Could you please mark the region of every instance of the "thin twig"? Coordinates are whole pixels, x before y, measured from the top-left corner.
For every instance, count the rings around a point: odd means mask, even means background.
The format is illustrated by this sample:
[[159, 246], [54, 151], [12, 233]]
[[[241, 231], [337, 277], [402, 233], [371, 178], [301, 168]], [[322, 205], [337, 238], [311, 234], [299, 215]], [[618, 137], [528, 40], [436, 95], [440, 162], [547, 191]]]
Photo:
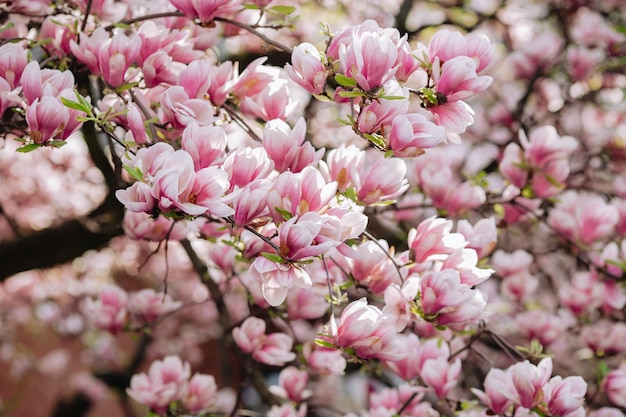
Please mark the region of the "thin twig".
[[233, 20], [227, 18], [219, 17], [215, 17], [213, 21], [217, 21], [233, 25], [243, 29], [255, 35], [264, 41], [268, 44], [273, 46], [290, 54], [293, 52], [292, 48], [279, 42], [273, 40], [252, 27], [252, 26]]
[[90, 15], [92, 6], [93, 0], [88, 0], [87, 2], [85, 14], [81, 27], [80, 31], [83, 32], [84, 32], [87, 24], [89, 15]]

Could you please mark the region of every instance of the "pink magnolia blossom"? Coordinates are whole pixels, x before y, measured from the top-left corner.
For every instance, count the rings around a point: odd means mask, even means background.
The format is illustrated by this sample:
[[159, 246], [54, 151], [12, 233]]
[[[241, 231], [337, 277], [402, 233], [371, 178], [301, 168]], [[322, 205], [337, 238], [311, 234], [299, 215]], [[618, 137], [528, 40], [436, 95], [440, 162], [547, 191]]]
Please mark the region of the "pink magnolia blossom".
[[286, 72], [291, 79], [311, 94], [320, 94], [324, 89], [328, 75], [328, 71], [325, 67], [326, 58], [322, 54], [314, 45], [305, 42], [300, 44], [293, 48], [291, 59], [291, 64], [287, 63], [285, 67]]
[[277, 78], [270, 83], [266, 89], [253, 96], [244, 96], [241, 105], [241, 111], [245, 114], [251, 115], [259, 118], [265, 121], [269, 121], [275, 119], [287, 120], [294, 115], [298, 107], [298, 103], [294, 98], [294, 94], [287, 80]]
[[69, 47], [72, 53], [75, 57], [89, 68], [91, 74], [96, 75], [101, 75], [99, 63], [99, 51], [101, 47], [109, 38], [109, 33], [102, 27], [98, 27], [88, 35], [81, 31], [78, 36], [79, 42], [73, 39], [69, 43]]
[[287, 123], [280, 119], [270, 120], [265, 126], [263, 137], [263, 146], [270, 158], [274, 162], [274, 166], [277, 171], [282, 172], [289, 170], [295, 173], [299, 172], [307, 166], [316, 164], [322, 157], [324, 153], [324, 149], [315, 150], [310, 142], [305, 142], [306, 128], [306, 121], [301, 117], [291, 129]]
[[626, 407], [626, 365], [622, 365], [622, 366], [609, 372], [602, 382], [602, 387], [612, 403], [620, 407]]
[[[367, 133], [375, 133], [384, 128], [388, 132], [393, 122], [397, 117], [414, 116], [416, 114], [407, 114], [409, 110], [409, 90], [401, 87], [396, 81], [391, 81], [385, 85], [385, 94], [391, 96], [406, 98], [393, 100], [381, 99], [364, 103], [360, 109], [357, 121], [357, 126], [360, 132]], [[422, 132], [421, 136], [427, 141], [427, 123], [423, 123], [418, 119], [413, 123], [413, 127]], [[394, 139], [397, 146], [402, 142], [399, 137]], [[411, 139], [413, 138], [413, 134], [411, 134]]]
[[199, 374], [197, 373], [192, 376], [188, 383], [186, 391], [182, 399], [182, 404], [185, 409], [193, 413], [210, 408], [218, 402], [218, 393], [217, 386], [215, 379], [212, 375]]
[[420, 223], [417, 229], [411, 229], [408, 234], [408, 244], [410, 252], [410, 257], [414, 262], [419, 263], [426, 261], [430, 258], [441, 258], [441, 255], [446, 255], [451, 253], [454, 249], [464, 247], [466, 244], [465, 238], [459, 233], [450, 233], [453, 225], [451, 221], [441, 218], [430, 217]]
[[564, 378], [557, 376], [553, 376], [546, 386], [544, 400], [548, 405], [548, 409], [552, 416], [556, 417], [577, 416], [585, 416], [583, 406], [587, 389], [587, 384], [583, 378], [579, 376], [572, 376]]
[[312, 394], [311, 390], [306, 389], [309, 381], [307, 370], [300, 370], [294, 366], [290, 366], [285, 368], [280, 372], [278, 381], [279, 385], [270, 386], [270, 391], [276, 395], [294, 402], [299, 403], [311, 396]]
[[273, 163], [266, 152], [263, 148], [252, 148], [247, 147], [240, 148], [230, 153], [224, 162], [222, 167], [228, 174], [231, 187], [244, 187], [251, 182], [257, 179], [267, 178], [271, 172], [273, 167]]
[[543, 358], [537, 366], [533, 365], [529, 361], [519, 362], [509, 368], [508, 371], [511, 375], [514, 392], [508, 394], [511, 400], [525, 408], [531, 409], [538, 405], [542, 400], [544, 395], [543, 391], [552, 373], [552, 362], [551, 358]]
[[198, 171], [209, 166], [221, 156], [225, 150], [227, 141], [226, 134], [223, 128], [216, 126], [209, 125], [205, 126], [201, 126], [195, 123], [191, 123], [185, 127], [182, 137], [181, 148], [190, 154], [194, 162], [194, 169]]
[[129, 211], [137, 213], [152, 213], [156, 206], [155, 201], [152, 195], [152, 189], [148, 184], [141, 182], [136, 182], [126, 189], [116, 191], [115, 193], [116, 197], [125, 207]]
[[312, 284], [310, 276], [301, 268], [292, 264], [286, 263], [277, 263], [260, 256], [255, 259], [250, 267], [250, 272], [252, 276], [262, 282], [262, 291], [264, 297], [270, 305], [275, 306], [282, 304], [287, 297], [288, 289], [293, 285], [303, 288], [310, 288]]
[[126, 236], [132, 239], [137, 240], [160, 241], [167, 238], [174, 241], [179, 241], [185, 238], [191, 229], [186, 221], [174, 221], [161, 216], [155, 218], [148, 214], [150, 210], [146, 211], [142, 209], [138, 213], [129, 209], [124, 213], [123, 227]]
[[168, 408], [170, 403], [177, 401], [183, 398], [187, 390], [190, 373], [190, 367], [188, 363], [183, 363], [178, 356], [167, 356], [161, 361], [157, 360], [152, 363], [147, 374], [143, 373], [133, 375], [130, 383], [130, 387], [126, 390], [129, 396], [138, 402], [147, 406], [156, 413], [164, 413]]
[[233, 219], [235, 224], [239, 226], [244, 226], [257, 219], [264, 217], [269, 217], [269, 211], [267, 208], [267, 195], [271, 187], [271, 181], [262, 179], [253, 181], [238, 191], [240, 191], [233, 202], [233, 207], [235, 211]]
[[513, 392], [514, 388], [512, 383], [511, 374], [508, 370], [506, 371], [496, 368], [492, 368], [488, 373], [484, 381], [484, 392], [477, 389], [472, 389], [472, 391], [488, 408], [496, 414], [501, 415], [505, 413], [513, 403], [513, 402], [507, 392]]
[[376, 358], [387, 360], [399, 359], [407, 355], [403, 348], [395, 342], [396, 331], [393, 321], [384, 316], [378, 308], [368, 304], [364, 298], [351, 303], [343, 310], [338, 325], [334, 323], [334, 318], [331, 319], [333, 324], [332, 336], [337, 346], [352, 349], [357, 356], [363, 359]]
[[279, 223], [285, 219], [280, 211], [284, 211], [293, 215], [301, 215], [312, 211], [320, 213], [327, 209], [330, 202], [335, 195], [337, 186], [336, 182], [326, 182], [319, 171], [312, 167], [306, 167], [300, 172], [296, 174], [287, 171], [280, 174], [276, 179], [272, 188], [268, 194], [267, 199], [268, 208], [275, 223]]
[[458, 221], [456, 227], [457, 232], [462, 234], [468, 243], [466, 247], [475, 250], [479, 259], [483, 259], [491, 253], [495, 247], [497, 242], [497, 229], [496, 222], [494, 217], [488, 217], [480, 220], [472, 226], [467, 220], [463, 219]]
[[22, 73], [28, 62], [28, 54], [26, 49], [22, 45], [14, 43], [4, 43], [0, 48], [0, 77], [4, 79], [9, 85], [12, 90], [19, 85]]
[[191, 19], [198, 19], [204, 23], [208, 23], [218, 16], [222, 17], [227, 16], [238, 10], [242, 5], [240, 0], [205, 0], [201, 1], [195, 0], [170, 0], [171, 4]]
[[449, 393], [456, 385], [460, 375], [461, 369], [461, 361], [458, 357], [450, 364], [447, 359], [440, 357], [439, 358], [426, 360], [420, 374], [421, 377], [425, 384], [434, 390], [435, 394], [441, 399], [447, 398]]
[[461, 283], [459, 272], [449, 269], [436, 272], [428, 272], [420, 279], [420, 295], [421, 309], [425, 317], [440, 325], [445, 325], [457, 327], [467, 323], [478, 321], [486, 305], [486, 301], [483, 294], [478, 290], [472, 289], [469, 285]]
[[308, 369], [312, 372], [319, 375], [343, 375], [347, 365], [347, 362], [340, 350], [321, 348], [317, 348], [311, 352], [305, 353]]
[[418, 156], [423, 153], [423, 149], [427, 149], [435, 146], [444, 140], [445, 134], [445, 128], [435, 125], [426, 119], [423, 115], [415, 113], [404, 116], [398, 116], [393, 119], [391, 130], [389, 133], [389, 148], [394, 151], [395, 156], [405, 157]]
[[585, 247], [589, 246], [609, 235], [618, 221], [619, 216], [617, 211], [613, 206], [609, 205], [598, 195], [585, 192], [578, 192], [572, 190], [561, 193], [560, 200], [548, 216], [548, 224], [564, 236]]
[[70, 114], [67, 108], [57, 99], [51, 96], [43, 96], [45, 97], [35, 99], [31, 105], [27, 108], [26, 115], [27, 123], [30, 131], [29, 134], [34, 143], [41, 144], [45, 144], [52, 140], [61, 138], [66, 126], [70, 121]]
[[143, 323], [152, 323], [161, 317], [180, 308], [183, 304], [182, 302], [173, 300], [169, 295], [157, 292], [151, 289], [143, 289], [130, 295], [129, 300], [129, 310], [133, 316]]
[[[37, 61], [32, 61], [25, 66], [20, 79], [24, 96], [26, 98], [27, 104], [31, 105], [37, 98], [41, 98], [45, 95], [47, 96], [58, 97], [63, 90], [74, 88], [75, 80], [71, 71], [67, 70], [62, 72], [58, 70], [48, 69], [41, 70]], [[72, 94], [73, 101], [77, 98]]]
[[396, 45], [390, 37], [378, 32], [365, 31], [364, 33], [354, 34], [349, 44], [341, 44], [339, 47], [339, 55], [341, 70], [347, 76], [356, 80], [357, 84], [365, 91], [372, 91], [381, 86], [392, 79], [397, 69], [396, 61], [398, 54]]
[[99, 45], [98, 58], [98, 63], [103, 79], [113, 87], [120, 87], [126, 80], [127, 70], [134, 64], [138, 57], [141, 46], [141, 38], [134, 36], [129, 37], [119, 31], [111, 38], [106, 40], [104, 43]]
[[382, 295], [390, 285], [394, 284], [398, 285], [401, 284], [401, 278], [389, 258], [393, 254], [393, 250], [388, 247], [388, 243], [382, 239], [377, 242], [371, 241], [366, 241], [355, 248], [359, 256], [351, 261], [351, 269], [352, 277], [359, 282], [367, 286], [371, 292], [378, 295]]
[[407, 169], [406, 164], [401, 160], [397, 158], [383, 158], [381, 157], [369, 164], [364, 164], [361, 166], [357, 176], [352, 175], [353, 180], [359, 201], [365, 205], [372, 205], [397, 198], [408, 189], [409, 185], [405, 177]]
[[277, 366], [282, 366], [296, 358], [295, 354], [291, 351], [293, 344], [293, 340], [289, 335], [282, 333], [273, 333], [267, 336], [265, 333], [266, 326], [264, 321], [255, 317], [249, 317], [243, 322], [241, 327], [236, 327], [233, 331], [233, 337], [239, 348], [246, 353], [250, 353], [255, 360], [268, 365]]
[[324, 160], [320, 162], [320, 170], [328, 181], [333, 181], [337, 182], [337, 189], [343, 193], [349, 187], [353, 185], [352, 176], [353, 169], [358, 172], [365, 157], [365, 152], [357, 148], [355, 145], [346, 146], [342, 144], [337, 148], [330, 150]]
[[122, 330], [126, 322], [128, 312], [127, 310], [128, 294], [121, 288], [114, 285], [106, 285], [99, 291], [97, 299], [87, 298], [85, 306], [86, 314], [89, 320], [96, 328], [116, 334]]

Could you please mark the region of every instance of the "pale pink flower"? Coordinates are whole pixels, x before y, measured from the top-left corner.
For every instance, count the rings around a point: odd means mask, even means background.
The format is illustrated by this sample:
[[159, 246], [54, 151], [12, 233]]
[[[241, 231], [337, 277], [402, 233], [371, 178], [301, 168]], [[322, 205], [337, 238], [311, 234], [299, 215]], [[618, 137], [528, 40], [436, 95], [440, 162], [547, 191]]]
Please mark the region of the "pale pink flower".
[[274, 162], [274, 166], [277, 171], [282, 172], [288, 170], [295, 173], [299, 172], [307, 166], [316, 164], [322, 157], [324, 153], [323, 148], [316, 151], [310, 142], [305, 142], [306, 128], [306, 121], [300, 117], [292, 129], [287, 123], [280, 119], [270, 120], [265, 126], [263, 136], [263, 146], [270, 158]]
[[280, 372], [278, 380], [279, 385], [270, 386], [269, 388], [271, 392], [280, 397], [299, 403], [311, 396], [312, 392], [307, 389], [309, 378], [306, 370], [300, 370], [293, 366], [288, 366]]
[[286, 120], [295, 114], [299, 103], [295, 100], [293, 91], [290, 88], [287, 80], [277, 78], [270, 83], [267, 88], [253, 96], [244, 96], [241, 105], [241, 110], [244, 114], [248, 114], [266, 121], [277, 119]]
[[580, 192], [569, 190], [560, 195], [560, 200], [550, 212], [548, 218], [548, 224], [564, 236], [581, 245], [587, 247], [607, 237], [613, 230], [619, 219], [619, 215], [615, 207], [608, 204], [598, 195], [587, 192]]
[[616, 408], [610, 407], [603, 407], [596, 410], [594, 410], [589, 413], [588, 417], [624, 417], [625, 415], [623, 412]]
[[419, 357], [418, 353], [420, 348], [420, 339], [416, 334], [412, 333], [405, 334], [399, 333], [396, 337], [400, 339], [400, 343], [404, 346], [407, 352], [407, 356], [398, 360], [386, 361], [385, 364], [388, 367], [405, 381], [409, 381], [418, 376], [419, 370], [418, 363]]
[[392, 79], [397, 69], [396, 61], [398, 54], [397, 48], [393, 40], [389, 37], [381, 33], [367, 31], [362, 33], [354, 34], [349, 44], [343, 44], [339, 46], [339, 56], [342, 73], [351, 78], [355, 79], [360, 88], [366, 91], [372, 91], [381, 86]]
[[435, 395], [441, 399], [445, 399], [449, 393], [456, 385], [460, 375], [461, 369], [461, 361], [458, 357], [450, 364], [447, 359], [441, 357], [434, 359], [429, 359], [425, 361], [420, 373], [420, 377], [425, 383], [428, 386], [434, 390]]
[[210, 408], [217, 403], [218, 398], [217, 385], [213, 376], [211, 375], [199, 374], [197, 373], [192, 376], [188, 383], [186, 392], [182, 399], [182, 404], [185, 409], [193, 413]]
[[261, 217], [269, 217], [269, 211], [267, 208], [267, 195], [271, 187], [271, 182], [267, 180], [262, 179], [253, 181], [238, 191], [240, 191], [233, 202], [233, 207], [235, 211], [233, 219], [235, 224], [239, 226], [244, 226]]
[[320, 162], [320, 169], [324, 176], [329, 181], [333, 181], [337, 182], [337, 189], [342, 192], [353, 185], [352, 176], [353, 169], [358, 172], [365, 158], [365, 152], [359, 149], [354, 145], [346, 146], [342, 143], [339, 147], [329, 151], [325, 159]]
[[127, 210], [138, 213], [152, 213], [155, 207], [155, 202], [152, 196], [152, 188], [148, 185], [142, 182], [136, 182], [126, 189], [122, 190], [117, 190], [115, 193], [117, 199], [124, 205]]
[[283, 223], [278, 228], [280, 247], [280, 254], [284, 259], [293, 260], [302, 260], [320, 255], [332, 248], [338, 246], [341, 242], [322, 234], [325, 221], [330, 218], [326, 216], [323, 217], [315, 212], [309, 212], [299, 217], [294, 217]]
[[138, 212], [132, 211], [129, 208], [124, 214], [123, 226], [125, 235], [130, 238], [136, 240], [160, 241], [166, 238], [170, 240], [177, 241], [184, 239], [190, 230], [189, 224], [184, 221], [176, 221], [160, 216], [155, 218], [149, 214], [149, 211], [142, 210]]
[[430, 122], [421, 114], [414, 113], [405, 116], [401, 115], [394, 118], [391, 127], [388, 138], [390, 149], [394, 151], [394, 156], [406, 157], [418, 156], [423, 153], [423, 149], [427, 149], [435, 146], [444, 140], [445, 136], [445, 129]]
[[128, 37], [122, 31], [114, 34], [112, 38], [108, 39], [102, 44], [99, 45], [98, 58], [98, 63], [102, 76], [107, 83], [116, 88], [122, 85], [126, 80], [127, 71], [135, 62], [139, 56], [139, 52], [141, 47], [141, 38], [135, 35]]
[[22, 73], [28, 62], [28, 54], [26, 49], [21, 44], [15, 43], [4, 43], [0, 48], [0, 77], [4, 79], [9, 85], [11, 89], [18, 87], [21, 79]]
[[408, 244], [410, 252], [410, 259], [417, 263], [421, 263], [430, 259], [438, 258], [442, 258], [442, 255], [449, 255], [454, 249], [464, 247], [466, 244], [465, 238], [459, 233], [450, 233], [453, 225], [451, 221], [441, 218], [430, 217], [421, 222], [417, 229], [411, 229], [408, 234]]
[[250, 267], [251, 275], [262, 282], [262, 291], [264, 297], [270, 305], [275, 306], [281, 305], [286, 298], [289, 287], [293, 285], [303, 288], [310, 288], [312, 284], [310, 276], [301, 268], [292, 264], [273, 262], [261, 256], [257, 256]]
[[170, 403], [177, 401], [183, 398], [187, 389], [190, 372], [190, 367], [188, 362], [183, 363], [181, 359], [177, 356], [167, 356], [161, 361], [157, 360], [152, 363], [147, 374], [143, 373], [133, 375], [129, 387], [126, 391], [131, 398], [138, 402], [147, 406], [156, 413], [164, 413], [168, 408]]
[[44, 96], [40, 99], [36, 98], [26, 111], [26, 120], [30, 131], [29, 136], [36, 144], [45, 144], [54, 139], [60, 139], [61, 135], [69, 121], [70, 115], [68, 109], [57, 99], [51, 96]]
[[311, 94], [320, 94], [324, 89], [328, 75], [328, 71], [325, 67], [326, 58], [322, 54], [315, 46], [309, 43], [302, 43], [293, 48], [291, 59], [291, 64], [287, 63], [285, 67], [286, 72], [291, 79]]
[[587, 384], [583, 378], [579, 376], [571, 376], [564, 379], [559, 376], [553, 376], [546, 386], [544, 392], [544, 400], [548, 405], [548, 409], [552, 416], [556, 417], [560, 417], [584, 415], [583, 406], [587, 389]]
[[542, 310], [531, 310], [519, 313], [515, 317], [515, 321], [520, 332], [528, 341], [537, 340], [544, 346], [548, 346], [561, 338], [565, 333], [567, 326], [567, 322], [561, 317]]
[[536, 366], [527, 361], [517, 363], [508, 369], [511, 375], [513, 386], [515, 390], [510, 397], [514, 402], [528, 409], [531, 409], [538, 405], [543, 399], [543, 390], [551, 375], [552, 371], [552, 361], [549, 357], [541, 360], [539, 364]]
[[343, 310], [338, 325], [334, 324], [334, 318], [331, 317], [332, 335], [338, 347], [352, 349], [356, 355], [363, 359], [376, 358], [384, 360], [397, 360], [407, 355], [404, 349], [395, 342], [395, 323], [383, 315], [377, 307], [369, 305], [364, 298], [351, 303]]
[[457, 232], [462, 234], [468, 243], [466, 247], [475, 250], [479, 259], [485, 258], [487, 256], [492, 252], [496, 245], [497, 241], [497, 230], [496, 222], [494, 217], [488, 217], [480, 220], [472, 226], [467, 220], [463, 219], [458, 221], [456, 226]]
[[476, 321], [480, 316], [486, 305], [486, 301], [482, 293], [466, 284], [462, 284], [458, 271], [448, 269], [436, 272], [428, 272], [420, 279], [420, 293], [421, 309], [427, 319], [441, 325], [457, 326]]
[[285, 404], [280, 406], [276, 405], [272, 406], [265, 416], [270, 417], [305, 417], [307, 414], [307, 403], [302, 404], [296, 409], [294, 405], [290, 404]]
[[249, 317], [244, 322], [241, 327], [236, 327], [233, 331], [233, 337], [240, 349], [246, 353], [250, 353], [254, 359], [267, 365], [280, 366], [295, 359], [295, 354], [291, 351], [293, 344], [293, 340], [290, 336], [283, 333], [273, 333], [267, 336], [265, 333], [266, 326], [264, 321], [255, 317]]
[[241, 8], [242, 4], [241, 0], [204, 0], [200, 1], [196, 0], [170, 0], [171, 4], [191, 19], [199, 19], [202, 23], [207, 23], [211, 21], [216, 17], [220, 17], [229, 16]]
[[132, 315], [141, 322], [149, 324], [154, 322], [161, 317], [178, 309], [183, 305], [181, 301], [174, 301], [169, 295], [157, 292], [152, 289], [143, 289], [130, 295], [128, 307]]
[[319, 375], [343, 375], [347, 364], [347, 362], [340, 350], [332, 349], [318, 348], [307, 354], [305, 354], [308, 368], [310, 371]]
[[411, 322], [414, 316], [411, 310], [419, 290], [419, 277], [415, 275], [410, 275], [404, 282], [401, 287], [396, 283], [391, 284], [384, 290], [384, 298], [385, 304], [382, 311], [385, 316], [395, 319], [396, 327], [396, 331], [400, 332], [406, 328]]
[[602, 387], [612, 403], [620, 407], [626, 407], [626, 365], [622, 365], [621, 367], [613, 370], [606, 376], [602, 382]]
[[89, 321], [97, 328], [102, 330], [106, 330], [114, 334], [119, 333], [124, 327], [128, 313], [127, 309], [128, 295], [123, 289], [115, 285], [106, 285], [99, 291], [97, 299], [87, 298], [85, 306], [85, 312]]
[[359, 201], [365, 205], [372, 205], [383, 202], [392, 200], [398, 197], [408, 189], [409, 185], [406, 177], [407, 167], [403, 160], [396, 158], [386, 158], [380, 157], [370, 163], [361, 165], [357, 175], [351, 175], [353, 180]]
[[262, 148], [258, 148], [242, 147], [230, 153], [221, 167], [228, 173], [231, 188], [237, 186], [241, 188], [253, 181], [257, 179], [267, 178], [271, 172], [273, 167], [273, 162], [268, 156], [267, 152]]
[[[403, 97], [406, 99], [386, 100], [388, 99], [373, 100], [364, 104], [360, 109], [357, 121], [357, 126], [360, 132], [367, 133], [376, 133], [384, 127], [387, 131], [395, 119], [395, 118], [407, 115], [409, 108], [409, 93], [408, 89], [401, 87], [396, 81], [390, 81], [385, 86], [385, 94], [390, 96]], [[417, 126], [418, 130], [423, 130], [424, 125], [421, 124]], [[426, 137], [426, 132], [422, 132], [422, 136]], [[408, 115], [413, 117], [413, 114]]]
[[335, 181], [327, 183], [318, 170], [310, 166], [305, 168], [300, 172], [295, 174], [288, 171], [283, 172], [276, 178], [272, 187], [267, 197], [267, 204], [274, 222], [279, 223], [285, 220], [281, 211], [283, 210], [292, 215], [302, 215], [308, 212], [314, 211], [319, 213], [324, 211], [328, 206], [336, 192], [337, 183]]
[[393, 250], [390, 250], [387, 242], [382, 239], [377, 242], [367, 241], [359, 245], [355, 248], [359, 256], [351, 261], [351, 267], [352, 277], [359, 282], [366, 285], [371, 292], [377, 295], [382, 295], [389, 286], [393, 284], [401, 285], [401, 278], [389, 258], [393, 254]]
[[305, 319], [314, 319], [321, 318], [327, 311], [329, 307], [329, 304], [325, 297], [326, 292], [320, 291], [320, 288], [313, 287], [309, 289], [297, 287], [293, 287], [287, 294], [286, 303], [287, 311], [289, 316], [292, 320]]
[[88, 35], [81, 31], [78, 36], [79, 44], [75, 39], [71, 39], [69, 43], [69, 47], [72, 53], [75, 57], [89, 68], [91, 74], [96, 76], [101, 75], [98, 56], [101, 47], [109, 38], [109, 34], [103, 27], [99, 26], [92, 32]]
[[496, 414], [500, 415], [504, 414], [513, 403], [508, 393], [514, 392], [514, 388], [512, 383], [511, 374], [508, 370], [504, 371], [497, 368], [492, 368], [488, 373], [484, 381], [484, 392], [477, 389], [471, 389], [472, 392], [492, 411]]

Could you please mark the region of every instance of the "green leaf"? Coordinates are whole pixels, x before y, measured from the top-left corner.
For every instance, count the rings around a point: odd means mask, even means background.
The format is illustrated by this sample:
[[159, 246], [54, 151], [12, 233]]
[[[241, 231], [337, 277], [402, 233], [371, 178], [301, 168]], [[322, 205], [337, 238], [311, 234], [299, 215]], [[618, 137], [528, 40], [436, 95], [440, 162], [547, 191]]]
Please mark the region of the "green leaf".
[[293, 216], [294, 215], [290, 212], [280, 207], [274, 207], [274, 208], [283, 218], [286, 221], [292, 218]]
[[67, 144], [67, 142], [63, 140], [53, 140], [47, 143], [49, 144], [49, 145], [57, 148], [61, 147]]
[[372, 134], [364, 133], [364, 137], [369, 141], [381, 149], [387, 149], [387, 145], [384, 139], [384, 137], [378, 134]]
[[336, 74], [335, 76], [335, 80], [340, 86], [347, 87], [356, 87], [357, 85], [357, 81], [352, 78], [346, 76], [342, 74]]
[[422, 87], [419, 91], [431, 104], [436, 105], [438, 104], [438, 100], [435, 92], [432, 88]]
[[62, 102], [66, 107], [84, 112], [86, 113], [90, 110], [84, 106], [80, 103], [75, 101], [70, 100], [64, 97], [60, 97]]
[[296, 7], [292, 6], [281, 5], [277, 5], [269, 8], [266, 10], [272, 11], [279, 14], [288, 15], [292, 13], [296, 10]]
[[244, 7], [244, 9], [253, 10], [258, 10], [259, 8], [259, 6], [255, 4], [245, 4]]
[[340, 97], [349, 98], [364, 97], [367, 95], [366, 94], [362, 92], [357, 90], [352, 90], [354, 91], [339, 91], [338, 94]]
[[336, 348], [336, 346], [332, 343], [322, 339], [316, 338], [315, 340], [315, 344], [322, 347], [332, 348]]
[[407, 99], [406, 97], [402, 96], [388, 96], [384, 95], [380, 97], [381, 99], [392, 100], [403, 100]]
[[322, 102], [331, 102], [331, 100], [327, 95], [321, 94], [314, 94], [313, 96], [318, 100]]
[[32, 143], [30, 144], [28, 144], [16, 149], [16, 152], [25, 153], [31, 152], [32, 151], [42, 146], [40, 144]]
[[600, 381], [606, 377], [609, 374], [610, 370], [606, 362], [601, 360], [598, 364], [598, 376]]
[[272, 262], [281, 263], [285, 260], [279, 255], [274, 253], [262, 252], [261, 251], [261, 255]]
[[349, 199], [353, 201], [357, 201], [358, 199], [355, 188], [354, 187], [350, 187], [345, 190], [344, 195]]
[[10, 29], [14, 27], [14, 23], [12, 22], [8, 22], [7, 24], [1, 27], [0, 28], [0, 32]]
[[143, 175], [141, 171], [138, 167], [132, 167], [128, 165], [124, 165], [124, 168], [129, 175], [133, 178], [139, 181], [143, 181], [144, 180]]
[[384, 153], [384, 158], [389, 158], [394, 156], [394, 151], [390, 149], [391, 150], [389, 150]]

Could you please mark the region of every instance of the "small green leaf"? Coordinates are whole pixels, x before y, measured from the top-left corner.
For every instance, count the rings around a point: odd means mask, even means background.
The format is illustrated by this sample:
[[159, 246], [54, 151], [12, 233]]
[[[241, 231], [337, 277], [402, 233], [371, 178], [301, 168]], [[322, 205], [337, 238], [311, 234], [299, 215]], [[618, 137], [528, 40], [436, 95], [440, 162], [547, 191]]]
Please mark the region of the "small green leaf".
[[349, 199], [353, 201], [357, 201], [358, 199], [355, 188], [353, 187], [349, 187], [344, 191], [344, 195]]
[[419, 91], [431, 104], [436, 105], [438, 104], [438, 100], [435, 92], [432, 88], [422, 87]]
[[609, 374], [610, 370], [606, 362], [601, 360], [598, 364], [598, 376], [600, 381], [602, 380]]
[[389, 150], [384, 153], [384, 158], [389, 158], [394, 156], [394, 151], [390, 149], [391, 150]]
[[294, 12], [296, 9], [294, 6], [278, 5], [269, 8], [266, 10], [272, 11], [279, 14], [288, 15]]
[[8, 22], [7, 24], [1, 27], [0, 28], [0, 32], [10, 29], [14, 27], [14, 23], [12, 22]]
[[327, 95], [321, 94], [314, 94], [313, 96], [318, 100], [322, 102], [330, 102], [331, 100]]
[[77, 110], [87, 113], [90, 110], [84, 106], [80, 103], [75, 101], [70, 100], [64, 97], [61, 97], [61, 101], [66, 107]]
[[365, 133], [364, 136], [365, 138], [380, 149], [384, 149], [385, 150], [387, 149], [387, 145], [384, 139], [384, 137], [378, 134], [369, 134]]
[[143, 181], [144, 180], [143, 175], [141, 171], [138, 167], [132, 167], [128, 165], [124, 165], [124, 168], [129, 175], [133, 178], [139, 181]]
[[274, 208], [283, 218], [286, 221], [292, 218], [293, 216], [294, 215], [290, 212], [280, 207], [274, 207]]
[[347, 87], [356, 87], [357, 85], [357, 81], [352, 78], [346, 76], [342, 74], [336, 74], [335, 76], [335, 80], [340, 86]]
[[40, 144], [32, 143], [30, 144], [28, 144], [16, 149], [17, 152], [23, 153], [27, 153], [32, 151], [42, 146]]
[[49, 144], [49, 145], [57, 148], [61, 147], [67, 144], [67, 142], [63, 140], [53, 140], [47, 143]]
[[261, 255], [272, 262], [281, 263], [285, 260], [279, 255], [274, 253], [262, 252], [261, 251]]
[[388, 96], [384, 95], [380, 97], [381, 99], [392, 100], [403, 100], [407, 99], [406, 97], [402, 96]]
[[362, 92], [357, 90], [352, 90], [354, 91], [339, 91], [338, 94], [340, 97], [349, 98], [363, 97], [367, 95], [366, 94]]
[[322, 347], [331, 348], [336, 348], [336, 346], [332, 343], [322, 339], [318, 338], [315, 339], [315, 344]]
[[259, 8], [259, 6], [255, 4], [245, 4], [244, 7], [244, 9], [251, 10], [258, 10]]

